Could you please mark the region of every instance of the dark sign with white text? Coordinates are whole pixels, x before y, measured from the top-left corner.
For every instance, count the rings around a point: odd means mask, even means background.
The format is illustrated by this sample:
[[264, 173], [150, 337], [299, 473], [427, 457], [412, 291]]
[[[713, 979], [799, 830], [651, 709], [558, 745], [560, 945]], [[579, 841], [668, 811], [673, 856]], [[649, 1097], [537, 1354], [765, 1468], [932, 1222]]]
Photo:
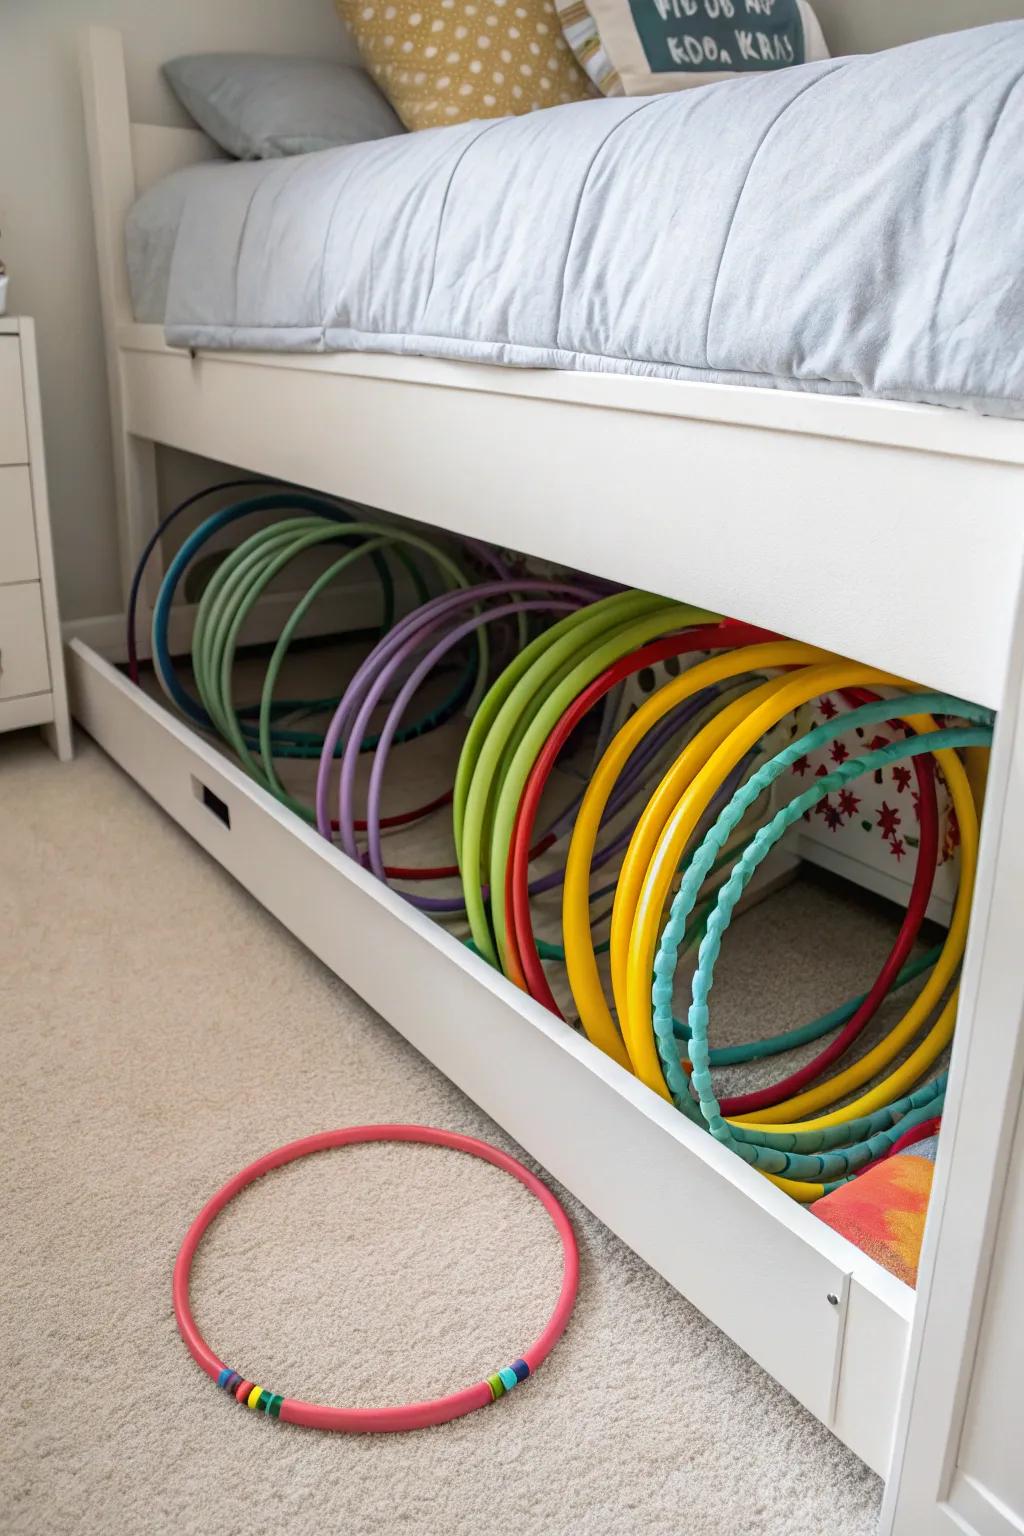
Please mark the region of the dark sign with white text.
[[651, 72], [741, 73], [773, 70], [805, 62], [804, 30], [797, 0], [629, 0], [633, 17]]

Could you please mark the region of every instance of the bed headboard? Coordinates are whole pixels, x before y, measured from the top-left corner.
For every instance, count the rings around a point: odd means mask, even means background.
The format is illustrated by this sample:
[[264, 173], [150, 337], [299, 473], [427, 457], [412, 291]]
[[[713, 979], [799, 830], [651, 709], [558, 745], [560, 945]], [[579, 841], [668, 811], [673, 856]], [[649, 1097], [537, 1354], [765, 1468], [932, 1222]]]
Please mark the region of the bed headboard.
[[131, 122], [122, 34], [111, 27], [89, 27], [80, 36], [80, 57], [84, 112], [102, 302], [106, 331], [133, 318], [123, 251], [123, 233], [126, 216], [134, 200], [152, 184], [177, 169], [217, 157], [222, 153], [200, 129]]

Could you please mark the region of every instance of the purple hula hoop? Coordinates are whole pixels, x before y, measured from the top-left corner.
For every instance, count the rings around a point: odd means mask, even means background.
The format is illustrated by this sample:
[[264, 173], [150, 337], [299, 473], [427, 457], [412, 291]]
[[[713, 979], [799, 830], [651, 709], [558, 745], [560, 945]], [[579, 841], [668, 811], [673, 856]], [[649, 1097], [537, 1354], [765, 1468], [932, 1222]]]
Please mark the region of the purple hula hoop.
[[[574, 605], [566, 600], [535, 599], [509, 603], [473, 616], [447, 632], [419, 662], [401, 688], [380, 731], [374, 754], [367, 794], [366, 816], [369, 864], [374, 873], [383, 881], [387, 880], [381, 843], [380, 804], [387, 755], [406, 708], [423, 681], [453, 647], [481, 626], [520, 613], [535, 611], [559, 612], [572, 609]], [[423, 896], [405, 891], [406, 899], [422, 910], [436, 912], [462, 909], [463, 903], [460, 897], [452, 908], [452, 898]], [[344, 837], [350, 830], [354, 841], [353, 803], [350, 796], [339, 804], [339, 826]]]
[[[511, 577], [446, 591], [402, 618], [377, 644], [355, 674], [337, 708], [325, 738], [317, 778], [316, 808], [319, 831], [330, 839], [330, 776], [335, 752], [344, 732], [347, 739], [340, 755], [338, 802], [341, 847], [387, 883], [382, 842], [380, 812], [387, 758], [403, 715], [416, 691], [449, 651], [482, 626], [531, 611], [564, 612], [594, 599], [586, 586]], [[706, 690], [669, 715], [631, 755], [601, 821], [616, 816], [641, 788], [645, 771], [664, 745], [705, 707], [720, 689]], [[359, 850], [355, 829], [355, 784], [357, 757], [350, 745], [363, 739], [374, 712], [384, 701], [389, 707], [373, 758], [367, 796], [368, 851]], [[462, 896], [432, 897], [402, 890], [404, 898], [421, 910], [442, 914], [465, 910]], [[627, 843], [634, 829], [630, 823], [594, 855], [593, 867], [600, 867]], [[513, 599], [495, 608], [480, 611], [437, 638], [437, 632], [461, 610], [502, 597]], [[571, 824], [583, 796], [582, 789], [557, 817], [546, 835], [562, 836]], [[564, 879], [564, 868], [530, 881], [531, 895], [556, 888]], [[388, 697], [397, 676], [433, 638], [434, 642], [393, 696]], [[747, 765], [746, 761], [735, 770], [715, 801], [739, 782]]]
[[[592, 600], [592, 594], [583, 587], [562, 588], [541, 580], [498, 580], [471, 587], [462, 587], [443, 593], [403, 617], [375, 646], [353, 676], [333, 716], [325, 736], [317, 775], [315, 804], [318, 830], [331, 841], [329, 803], [330, 783], [335, 751], [344, 733], [350, 739], [352, 718], [382, 668], [404, 649], [409, 636], [443, 615], [466, 604], [515, 593], [550, 593], [553, 589], [577, 595], [581, 604]], [[358, 852], [350, 847], [345, 851], [358, 858]]]

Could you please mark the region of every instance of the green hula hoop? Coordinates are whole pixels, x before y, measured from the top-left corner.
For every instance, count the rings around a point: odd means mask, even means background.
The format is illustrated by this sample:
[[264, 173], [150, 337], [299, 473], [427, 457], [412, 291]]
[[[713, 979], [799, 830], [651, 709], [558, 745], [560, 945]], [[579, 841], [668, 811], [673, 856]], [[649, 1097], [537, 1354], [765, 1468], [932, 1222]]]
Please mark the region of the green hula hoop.
[[[374, 558], [384, 548], [404, 545], [427, 554], [451, 587], [468, 585], [468, 578], [453, 559], [428, 541], [410, 533], [369, 522], [340, 525], [311, 516], [257, 531], [222, 562], [204, 593], [199, 606], [193, 641], [193, 665], [197, 688], [207, 713], [255, 780], [310, 823], [315, 812], [285, 790], [273, 766], [272, 718], [274, 685], [298, 624], [313, 600], [328, 582], [361, 558]], [[301, 598], [277, 642], [264, 678], [259, 715], [259, 747], [262, 763], [254, 755], [241, 724], [241, 712], [233, 700], [234, 661], [241, 630], [253, 606], [276, 576], [306, 550], [321, 544], [341, 542], [351, 535], [364, 535], [365, 542], [338, 559]], [[486, 640], [477, 645], [475, 667], [476, 687], [485, 679], [489, 661]], [[419, 722], [408, 730], [417, 735], [425, 723]], [[461, 680], [457, 692], [464, 692]]]
[[[642, 593], [624, 593], [589, 606], [579, 624], [555, 637], [521, 672], [496, 709], [489, 712], [490, 725], [471, 772], [459, 845], [459, 862], [472, 938], [491, 963], [506, 968], [505, 923], [505, 874], [513, 825], [521, 794], [532, 765], [555, 724], [578, 693], [607, 666], [654, 637], [718, 618], [702, 610]], [[492, 931], [487, 919], [482, 889], [485, 864], [490, 893]]]

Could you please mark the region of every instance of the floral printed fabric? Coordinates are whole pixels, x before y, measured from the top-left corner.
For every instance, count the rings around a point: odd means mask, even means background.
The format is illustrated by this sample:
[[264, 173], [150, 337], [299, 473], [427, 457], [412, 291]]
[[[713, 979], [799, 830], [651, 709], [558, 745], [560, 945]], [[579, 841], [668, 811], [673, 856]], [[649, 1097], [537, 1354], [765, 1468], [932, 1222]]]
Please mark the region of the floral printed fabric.
[[[917, 774], [913, 762], [903, 761], [854, 780], [822, 799], [802, 820], [803, 854], [830, 868], [848, 872], [835, 862], [837, 855], [851, 862], [861, 881], [895, 900], [906, 899], [913, 881], [920, 838], [920, 811]], [[803, 756], [792, 767], [792, 793], [797, 793], [850, 758], [905, 738], [912, 733], [901, 721], [891, 720], [870, 728], [848, 732], [818, 752]], [[931, 917], [941, 921], [949, 915], [957, 890], [960, 829], [941, 770], [935, 775], [939, 821], [939, 858], [932, 887]], [[849, 707], [840, 693], [824, 696], [800, 712], [799, 733], [835, 719]], [[983, 755], [973, 749], [961, 755], [980, 812], [983, 793]], [[819, 857], [812, 845], [822, 849]]]

